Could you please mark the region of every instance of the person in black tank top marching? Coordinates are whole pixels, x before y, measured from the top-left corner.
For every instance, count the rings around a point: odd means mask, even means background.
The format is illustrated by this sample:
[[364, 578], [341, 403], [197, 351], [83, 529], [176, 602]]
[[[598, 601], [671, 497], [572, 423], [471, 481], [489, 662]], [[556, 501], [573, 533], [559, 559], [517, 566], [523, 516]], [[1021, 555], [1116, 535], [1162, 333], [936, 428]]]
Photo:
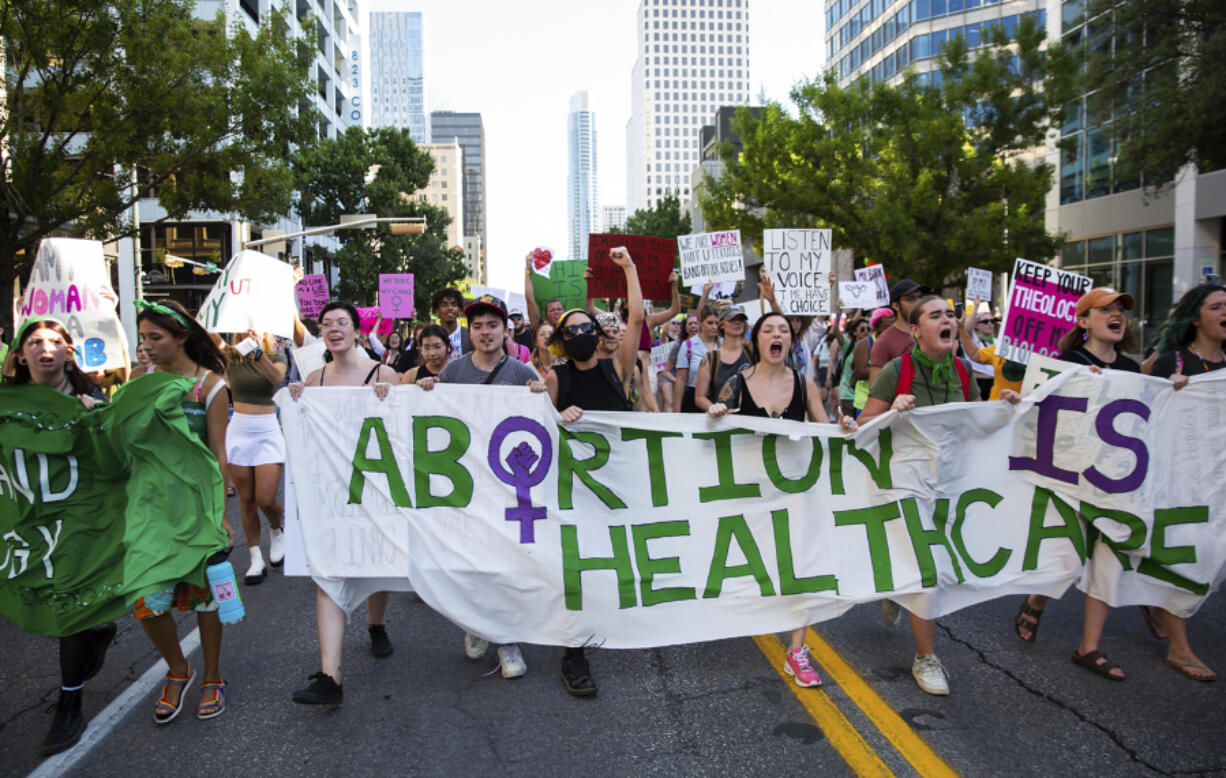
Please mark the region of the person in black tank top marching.
[[[817, 386], [812, 379], [786, 364], [788, 357], [792, 352], [792, 329], [787, 317], [778, 312], [770, 312], [761, 317], [753, 327], [751, 340], [753, 356], [751, 365], [729, 379], [723, 386], [715, 402], [707, 408], [708, 417], [717, 419], [731, 413], [789, 420], [829, 423]], [[809, 647], [803, 643], [806, 626], [791, 631], [791, 648], [785, 655], [784, 670], [800, 687], [818, 687], [823, 682], [813, 665]], [[855, 421], [840, 414], [840, 428], [846, 432], [856, 429]]]
[[[551, 400], [566, 424], [576, 422], [586, 410], [629, 411], [629, 383], [635, 369], [637, 340], [629, 337], [624, 338], [614, 359], [599, 359], [595, 352], [601, 333], [600, 327], [587, 311], [573, 309], [562, 316], [550, 340], [550, 352], [567, 359], [565, 364], [556, 366], [546, 377], [546, 384]], [[561, 666], [562, 680], [568, 692], [575, 696], [593, 696], [598, 690], [582, 646], [565, 648]], [[626, 324], [626, 332], [638, 333], [644, 316], [641, 290], [632, 259], [624, 246], [610, 249], [610, 259], [625, 271], [629, 319]]]

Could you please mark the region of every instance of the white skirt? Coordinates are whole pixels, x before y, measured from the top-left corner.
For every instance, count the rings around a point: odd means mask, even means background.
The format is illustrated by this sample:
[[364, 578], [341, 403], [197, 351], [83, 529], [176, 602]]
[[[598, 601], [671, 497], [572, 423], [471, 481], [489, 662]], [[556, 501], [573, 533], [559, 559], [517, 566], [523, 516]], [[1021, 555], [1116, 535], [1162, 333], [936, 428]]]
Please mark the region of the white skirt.
[[284, 438], [275, 413], [267, 414], [247, 414], [234, 412], [227, 427], [226, 436], [226, 453], [228, 461], [231, 465], [248, 466], [285, 463], [285, 445]]

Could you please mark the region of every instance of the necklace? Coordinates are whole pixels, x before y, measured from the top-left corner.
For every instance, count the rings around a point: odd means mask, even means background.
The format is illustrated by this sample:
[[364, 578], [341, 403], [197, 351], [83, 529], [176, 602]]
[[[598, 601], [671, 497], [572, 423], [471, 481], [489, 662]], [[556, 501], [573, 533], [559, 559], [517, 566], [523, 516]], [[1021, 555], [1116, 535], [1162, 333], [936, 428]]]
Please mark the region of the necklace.
[[[1204, 372], [1209, 373], [1211, 369], [1205, 356], [1201, 354], [1201, 353], [1194, 343], [1190, 343], [1187, 348], [1189, 352], [1196, 356], [1201, 361]], [[1224, 360], [1216, 360], [1215, 364], [1219, 363]]]

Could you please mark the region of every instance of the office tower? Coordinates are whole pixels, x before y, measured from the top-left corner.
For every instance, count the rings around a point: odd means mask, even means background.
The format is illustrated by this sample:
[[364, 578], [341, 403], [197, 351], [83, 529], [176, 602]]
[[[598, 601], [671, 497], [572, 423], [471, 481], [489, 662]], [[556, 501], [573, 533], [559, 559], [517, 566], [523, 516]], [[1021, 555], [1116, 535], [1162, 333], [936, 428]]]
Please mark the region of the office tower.
[[427, 116], [424, 71], [424, 46], [422, 13], [418, 12], [370, 12], [369, 17], [369, 50], [370, 60], [369, 77], [371, 100], [368, 126], [408, 128], [415, 143], [424, 144], [432, 141]]
[[463, 174], [463, 209], [464, 221], [462, 228], [466, 258], [473, 277], [484, 283], [487, 274], [485, 253], [486, 239], [486, 212], [484, 131], [481, 113], [438, 111], [431, 113], [431, 137], [438, 144], [457, 140], [462, 150]]
[[606, 233], [614, 229], [624, 229], [626, 223], [627, 215], [625, 206], [617, 205], [614, 206], [606, 205], [601, 207], [601, 214], [600, 231]]
[[462, 148], [456, 140], [445, 143], [434, 143], [422, 144], [421, 148], [431, 154], [434, 160], [434, 168], [425, 189], [418, 192], [419, 199], [446, 210], [452, 221], [447, 227], [446, 247], [452, 248], [464, 246], [463, 228], [464, 222], [463, 171]]
[[570, 98], [568, 118], [568, 163], [567, 188], [569, 251], [567, 258], [576, 259], [587, 258], [588, 235], [598, 229], [597, 189], [596, 135], [594, 113], [589, 109], [587, 91], [579, 91]]
[[632, 74], [632, 113], [627, 125], [627, 211], [654, 207], [660, 198], [671, 193], [685, 203], [690, 199], [690, 172], [699, 159], [699, 130], [719, 106], [749, 103], [749, 0], [641, 0], [636, 16], [637, 57]]

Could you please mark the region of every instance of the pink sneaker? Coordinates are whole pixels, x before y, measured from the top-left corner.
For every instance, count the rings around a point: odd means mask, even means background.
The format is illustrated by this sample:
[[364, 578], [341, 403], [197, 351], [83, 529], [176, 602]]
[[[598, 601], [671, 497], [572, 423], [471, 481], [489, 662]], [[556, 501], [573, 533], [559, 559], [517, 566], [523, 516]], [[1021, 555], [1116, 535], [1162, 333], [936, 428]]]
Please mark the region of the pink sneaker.
[[786, 674], [794, 676], [796, 685], [803, 687], [819, 687], [822, 683], [821, 677], [813, 666], [808, 646], [805, 645], [798, 649], [791, 649], [786, 652], [784, 666]]

